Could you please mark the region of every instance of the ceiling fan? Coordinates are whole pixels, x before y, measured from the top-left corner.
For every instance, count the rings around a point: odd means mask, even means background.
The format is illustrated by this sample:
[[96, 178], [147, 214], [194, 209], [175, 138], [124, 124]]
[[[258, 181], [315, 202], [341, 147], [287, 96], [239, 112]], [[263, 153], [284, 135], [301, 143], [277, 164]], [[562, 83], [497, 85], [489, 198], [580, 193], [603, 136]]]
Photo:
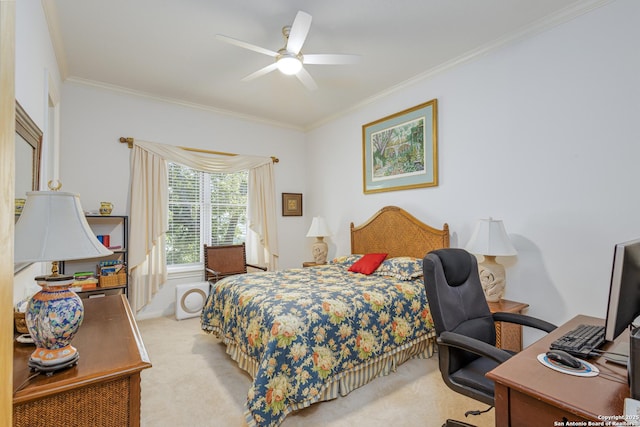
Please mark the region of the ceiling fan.
[[306, 12], [298, 11], [292, 25], [283, 27], [282, 31], [285, 42], [285, 46], [277, 51], [264, 48], [220, 34], [215, 35], [220, 40], [276, 58], [275, 62], [243, 78], [242, 81], [248, 81], [266, 74], [277, 69], [288, 75], [295, 75], [304, 85], [308, 90], [316, 90], [318, 87], [311, 75], [305, 69], [302, 65], [313, 64], [327, 65], [342, 64], [353, 64], [359, 61], [359, 55], [341, 54], [302, 54], [301, 50], [310, 28], [312, 17]]

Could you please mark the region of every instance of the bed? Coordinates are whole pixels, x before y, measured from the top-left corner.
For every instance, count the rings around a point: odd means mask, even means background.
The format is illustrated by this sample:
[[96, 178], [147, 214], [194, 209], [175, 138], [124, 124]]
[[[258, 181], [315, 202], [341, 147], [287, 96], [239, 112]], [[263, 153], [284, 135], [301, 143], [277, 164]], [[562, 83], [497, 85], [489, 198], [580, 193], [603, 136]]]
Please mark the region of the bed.
[[[426, 225], [401, 208], [388, 206], [375, 213], [364, 225], [356, 226], [351, 222], [351, 254], [334, 258], [329, 264], [316, 267], [244, 274], [226, 278], [213, 285], [201, 314], [201, 328], [222, 340], [230, 357], [253, 378], [247, 397], [245, 418], [249, 426], [278, 426], [288, 414], [316, 403], [342, 396], [380, 376], [393, 372], [401, 364], [412, 357], [430, 357], [433, 351], [434, 331], [423, 285], [421, 263], [425, 254], [432, 250], [449, 246], [449, 233], [447, 223], [440, 230]], [[364, 264], [366, 254], [387, 253], [385, 260], [370, 274], [348, 271]]]

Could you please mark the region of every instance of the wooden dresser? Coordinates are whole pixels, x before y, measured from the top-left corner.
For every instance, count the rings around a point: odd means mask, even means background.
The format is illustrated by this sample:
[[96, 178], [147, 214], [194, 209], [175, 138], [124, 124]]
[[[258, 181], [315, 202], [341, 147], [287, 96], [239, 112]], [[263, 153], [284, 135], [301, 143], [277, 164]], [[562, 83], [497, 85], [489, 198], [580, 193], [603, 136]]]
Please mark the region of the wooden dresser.
[[28, 358], [34, 349], [34, 345], [25, 345], [14, 342], [13, 383], [14, 390], [26, 381], [26, 385], [13, 395], [13, 426], [30, 427], [60, 425], [81, 427], [88, 426], [115, 427], [140, 425], [140, 373], [143, 369], [150, 368], [151, 364], [126, 297], [122, 295], [112, 295], [98, 298], [83, 300], [85, 311], [84, 321], [71, 344], [78, 349], [80, 357], [78, 364], [68, 369], [59, 371], [48, 377], [42, 374], [28, 381], [28, 377], [33, 374], [27, 366]]

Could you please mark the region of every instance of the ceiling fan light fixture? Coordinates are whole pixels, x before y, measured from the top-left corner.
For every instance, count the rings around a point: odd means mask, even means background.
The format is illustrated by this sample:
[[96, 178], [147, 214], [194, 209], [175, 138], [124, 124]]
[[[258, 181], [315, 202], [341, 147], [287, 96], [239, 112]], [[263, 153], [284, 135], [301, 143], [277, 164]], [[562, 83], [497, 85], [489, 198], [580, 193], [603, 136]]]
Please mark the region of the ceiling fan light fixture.
[[298, 73], [302, 68], [302, 63], [301, 59], [297, 56], [289, 53], [279, 55], [276, 62], [277, 67], [283, 74], [290, 75], [294, 75]]
[[243, 78], [242, 81], [249, 81], [278, 69], [282, 73], [286, 75], [295, 75], [300, 82], [309, 90], [317, 90], [318, 87], [313, 78], [303, 65], [310, 64], [330, 65], [339, 64], [349, 64], [356, 63], [359, 58], [359, 55], [335, 54], [308, 54], [303, 56], [301, 52], [310, 28], [312, 16], [305, 12], [299, 10], [292, 24], [282, 28], [282, 33], [285, 43], [277, 52], [236, 39], [218, 34], [217, 38], [228, 43], [263, 54], [276, 59], [268, 65]]

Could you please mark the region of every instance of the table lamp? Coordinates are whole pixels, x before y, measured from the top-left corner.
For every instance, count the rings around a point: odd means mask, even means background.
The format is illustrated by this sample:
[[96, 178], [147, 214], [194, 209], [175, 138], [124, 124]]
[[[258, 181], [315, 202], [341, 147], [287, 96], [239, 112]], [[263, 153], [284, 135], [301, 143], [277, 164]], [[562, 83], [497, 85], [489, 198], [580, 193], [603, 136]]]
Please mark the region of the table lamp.
[[511, 243], [501, 220], [495, 220], [491, 218], [479, 220], [473, 233], [465, 248], [468, 251], [474, 254], [483, 255], [484, 260], [478, 264], [481, 283], [488, 302], [497, 302], [504, 296], [506, 284], [504, 266], [496, 262], [496, 256], [509, 256], [516, 255], [517, 252]]
[[328, 245], [323, 239], [331, 234], [323, 217], [317, 216], [313, 218], [312, 223], [307, 233], [306, 237], [316, 237], [317, 240], [314, 243], [312, 247], [312, 252], [315, 264], [325, 264], [327, 260], [328, 249]]
[[53, 189], [50, 182], [49, 187], [54, 191], [40, 191], [28, 192], [24, 208], [15, 226], [15, 243], [14, 258], [15, 262], [52, 262], [52, 275], [36, 277], [36, 281], [43, 288], [28, 301], [25, 318], [29, 332], [37, 347], [30, 357], [28, 364], [33, 370], [51, 374], [55, 371], [74, 365], [79, 357], [78, 351], [70, 344], [83, 320], [84, 310], [80, 297], [69, 289], [74, 280], [72, 276], [58, 274], [58, 261], [99, 257], [113, 254], [100, 243], [87, 223], [78, 195], [59, 191], [60, 185]]

